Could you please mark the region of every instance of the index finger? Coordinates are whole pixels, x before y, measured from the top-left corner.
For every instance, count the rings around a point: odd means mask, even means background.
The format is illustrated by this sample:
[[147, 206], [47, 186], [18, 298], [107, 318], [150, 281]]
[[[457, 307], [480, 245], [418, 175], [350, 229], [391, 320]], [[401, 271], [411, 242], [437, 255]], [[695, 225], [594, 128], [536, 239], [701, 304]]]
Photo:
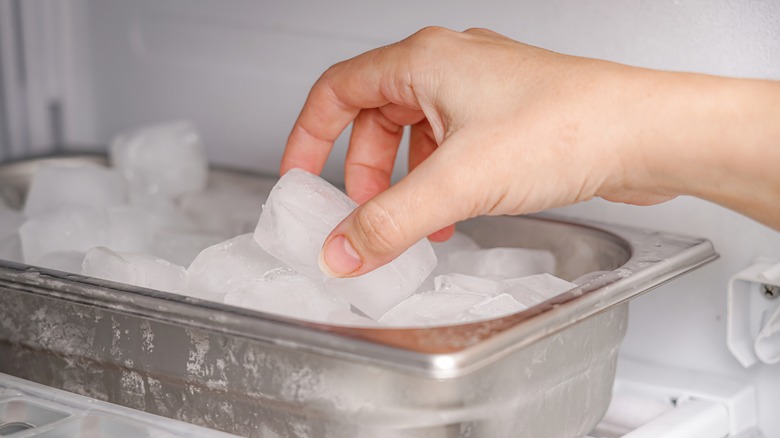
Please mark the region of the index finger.
[[333, 66], [324, 73], [313, 86], [290, 134], [282, 159], [280, 173], [283, 174], [292, 168], [298, 167], [316, 174], [320, 174], [336, 140], [350, 122], [356, 118], [361, 109], [381, 107], [389, 103], [401, 103], [399, 88], [403, 88], [408, 75], [399, 74], [403, 67], [394, 61], [401, 59], [397, 56], [398, 46], [394, 44], [367, 52], [356, 57]]

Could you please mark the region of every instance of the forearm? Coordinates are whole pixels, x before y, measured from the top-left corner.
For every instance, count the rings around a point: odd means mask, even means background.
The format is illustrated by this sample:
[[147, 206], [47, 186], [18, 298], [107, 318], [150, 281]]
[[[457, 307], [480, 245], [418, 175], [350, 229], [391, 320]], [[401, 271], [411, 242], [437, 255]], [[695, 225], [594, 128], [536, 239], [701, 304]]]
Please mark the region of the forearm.
[[637, 148], [642, 152], [635, 155], [644, 162], [646, 173], [638, 184], [654, 185], [658, 191], [671, 195], [683, 194], [696, 196], [714, 202], [742, 213], [776, 229], [780, 229], [780, 82], [732, 79], [702, 75], [643, 71], [635, 80], [640, 82], [642, 92], [633, 117], [639, 131]]

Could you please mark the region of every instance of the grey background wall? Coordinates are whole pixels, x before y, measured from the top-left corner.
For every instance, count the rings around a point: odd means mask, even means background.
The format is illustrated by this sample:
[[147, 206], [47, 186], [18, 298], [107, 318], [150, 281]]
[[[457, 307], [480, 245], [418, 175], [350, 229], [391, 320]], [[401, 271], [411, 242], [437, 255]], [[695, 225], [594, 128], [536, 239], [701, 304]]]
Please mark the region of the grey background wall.
[[[780, 79], [780, 2], [769, 0], [742, 1], [712, 0], [614, 0], [418, 1], [368, 2], [352, 0], [327, 1], [171, 0], [70, 0], [63, 9], [68, 55], [66, 126], [64, 136], [68, 143], [102, 145], [121, 129], [172, 118], [191, 118], [202, 130], [213, 162], [275, 173], [288, 131], [311, 85], [328, 65], [374, 47], [397, 40], [428, 24], [454, 28], [487, 27], [517, 39], [560, 52], [608, 59], [640, 66], [738, 76]], [[559, 213], [710, 237], [722, 255], [721, 260], [633, 302], [630, 330], [622, 351], [623, 356], [689, 369], [752, 380], [759, 390], [761, 426], [766, 437], [780, 436], [780, 367], [740, 368], [725, 347], [726, 282], [729, 276], [746, 266], [756, 256], [780, 257], [780, 234], [704, 201], [682, 198], [653, 208], [637, 208], [596, 201], [563, 209]], [[324, 175], [339, 180], [345, 145], [340, 141]], [[397, 178], [403, 174], [405, 159], [401, 153]]]

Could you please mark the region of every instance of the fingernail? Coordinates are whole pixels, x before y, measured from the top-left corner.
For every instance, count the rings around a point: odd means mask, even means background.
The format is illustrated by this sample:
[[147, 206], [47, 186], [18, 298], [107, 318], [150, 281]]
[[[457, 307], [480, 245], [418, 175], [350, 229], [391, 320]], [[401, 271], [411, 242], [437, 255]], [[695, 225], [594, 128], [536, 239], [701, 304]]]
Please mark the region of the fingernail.
[[332, 276], [340, 277], [352, 274], [359, 270], [363, 263], [359, 256], [347, 238], [343, 235], [337, 235], [327, 243], [321, 252], [319, 261], [321, 269]]

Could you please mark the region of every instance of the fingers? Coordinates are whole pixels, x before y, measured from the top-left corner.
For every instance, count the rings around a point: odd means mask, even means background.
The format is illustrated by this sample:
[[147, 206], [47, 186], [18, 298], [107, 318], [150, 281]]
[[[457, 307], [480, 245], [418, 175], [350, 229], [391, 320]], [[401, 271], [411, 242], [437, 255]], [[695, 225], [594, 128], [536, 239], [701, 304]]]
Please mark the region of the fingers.
[[424, 117], [420, 111], [412, 110], [394, 105], [389, 105], [375, 109], [363, 109], [356, 118], [353, 127], [345, 163], [345, 180], [347, 193], [352, 199], [361, 204], [389, 187], [391, 183], [391, 176], [399, 144], [403, 134], [404, 125], [415, 122]]
[[[430, 125], [425, 119], [420, 122], [412, 125], [410, 133], [410, 143], [408, 161], [408, 168], [410, 172], [416, 168], [436, 150], [438, 146]], [[434, 242], [442, 242], [448, 240], [454, 233], [455, 229], [455, 225], [447, 224], [449, 225], [440, 230], [434, 232], [427, 237]]]
[[350, 60], [334, 65], [319, 78], [312, 88], [288, 139], [280, 170], [282, 174], [294, 167], [299, 167], [316, 174], [320, 173], [331, 150], [334, 142], [349, 123], [355, 119], [362, 109], [379, 108], [389, 103], [402, 104], [413, 109], [419, 109], [418, 104], [407, 95], [410, 88], [408, 71], [402, 47], [396, 44], [370, 51]]
[[[459, 190], [458, 184], [468, 187], [469, 182], [452, 172], [453, 161], [443, 149], [436, 151], [430, 159], [424, 161], [404, 179], [360, 206], [335, 228], [324, 244], [321, 259], [332, 275], [341, 277], [361, 275], [387, 263], [395, 258], [419, 240], [430, 234], [468, 217], [474, 210], [472, 201], [463, 197], [464, 190]], [[448, 141], [457, 141], [454, 135]]]

